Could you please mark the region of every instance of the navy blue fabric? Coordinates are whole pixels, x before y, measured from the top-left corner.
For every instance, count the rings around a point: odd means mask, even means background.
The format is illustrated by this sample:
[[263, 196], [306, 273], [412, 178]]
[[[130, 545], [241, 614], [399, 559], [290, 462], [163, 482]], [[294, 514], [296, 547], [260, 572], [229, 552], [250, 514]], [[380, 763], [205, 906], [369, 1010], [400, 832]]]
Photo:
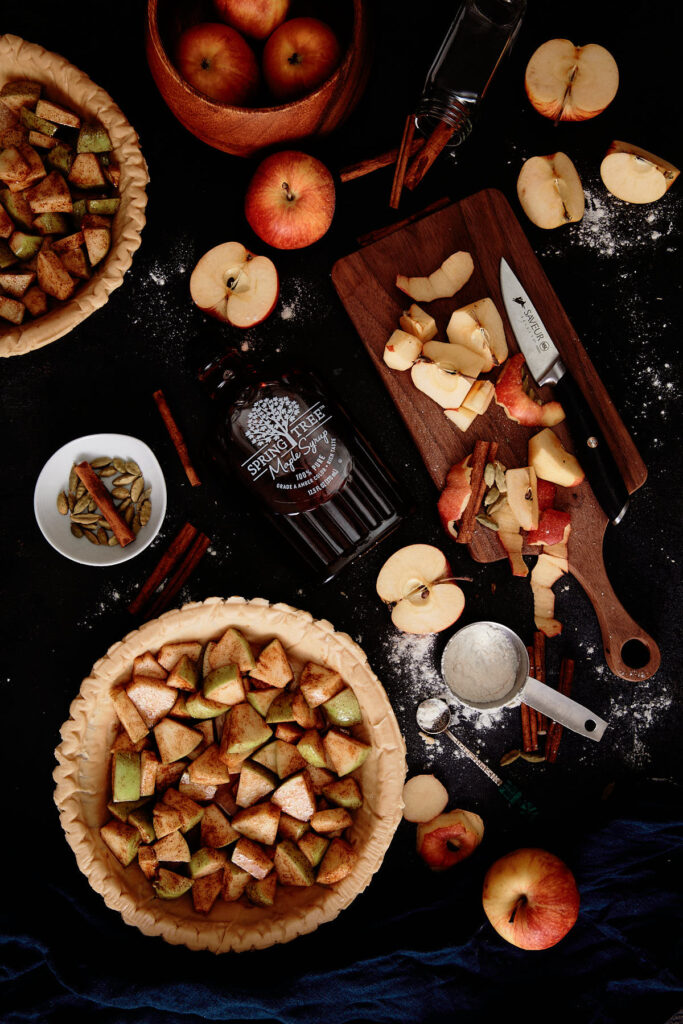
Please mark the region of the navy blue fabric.
[[168, 946], [126, 927], [84, 884], [62, 889], [52, 883], [43, 894], [48, 913], [27, 912], [24, 933], [3, 934], [1, 997], [2, 1023], [79, 1021], [95, 1014], [98, 1022], [240, 1021], [321, 1022], [328, 1024], [405, 1021], [436, 1022], [457, 1018], [464, 1021], [496, 1020], [525, 1007], [550, 1007], [552, 1022], [578, 1021], [582, 1024], [621, 1024], [625, 1021], [664, 1022], [683, 1004], [680, 879], [683, 871], [683, 825], [678, 788], [651, 783], [612, 799], [613, 806], [586, 826], [578, 806], [554, 829], [555, 843], [575, 871], [582, 899], [579, 921], [564, 941], [551, 950], [532, 953], [518, 950], [500, 940], [485, 920], [480, 901], [482, 875], [494, 855], [517, 844], [514, 825], [493, 837], [485, 857], [476, 855], [445, 875], [428, 875], [406, 863], [406, 836], [400, 833], [374, 883], [338, 920], [286, 946], [250, 954], [216, 956]]

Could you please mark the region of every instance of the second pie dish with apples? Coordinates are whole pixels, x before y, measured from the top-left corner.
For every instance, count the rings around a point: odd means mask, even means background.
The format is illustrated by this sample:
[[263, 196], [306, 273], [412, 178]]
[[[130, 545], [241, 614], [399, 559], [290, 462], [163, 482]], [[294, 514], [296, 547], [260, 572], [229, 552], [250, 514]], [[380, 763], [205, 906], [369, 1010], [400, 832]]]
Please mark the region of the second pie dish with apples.
[[[335, 918], [369, 883], [380, 866], [401, 817], [403, 784], [406, 771], [404, 743], [385, 691], [368, 664], [362, 649], [348, 636], [335, 631], [331, 624], [287, 605], [233, 597], [188, 604], [142, 626], [111, 647], [85, 680], [61, 731], [62, 741], [57, 750], [56, 799], [62, 825], [80, 868], [108, 906], [120, 912], [125, 922], [174, 944], [220, 952], [256, 949], [291, 940]], [[183, 643], [203, 651], [194, 668], [199, 671], [211, 641], [218, 642], [231, 629], [246, 639], [257, 660], [274, 640], [283, 648], [294, 676], [288, 692], [280, 679], [281, 694], [297, 693], [303, 670], [309, 662], [330, 670], [342, 680], [345, 695], [354, 694], [363, 720], [348, 728], [327, 714], [319, 737], [353, 742], [365, 749], [362, 764], [337, 763], [336, 752], [330, 749], [335, 770], [362, 792], [362, 804], [345, 813], [318, 797], [313, 816], [284, 801], [290, 786], [281, 775], [272, 799], [293, 826], [288, 810], [312, 832], [329, 832], [327, 818], [346, 818], [343, 839], [334, 828], [328, 848], [352, 850], [353, 869], [347, 873], [323, 870], [324, 862], [315, 865], [315, 875], [332, 879], [328, 884], [295, 881], [298, 853], [290, 839], [268, 846], [239, 838], [242, 850], [275, 859], [278, 881], [276, 896], [268, 906], [244, 897], [234, 899], [227, 886], [207, 911], [198, 910], [189, 890], [203, 871], [195, 872], [192, 864], [166, 863], [150, 882], [136, 856], [120, 855], [118, 836], [135, 838], [135, 849], [142, 848], [133, 828], [116, 817], [112, 779], [112, 747], [121, 735], [119, 717], [110, 694], [124, 692], [143, 654], [147, 665], [154, 661], [147, 656]], [[188, 734], [198, 721], [169, 714], [164, 720], [173, 733]], [[257, 670], [243, 676], [250, 696], [268, 694]], [[166, 756], [164, 734], [158, 728], [152, 730], [165, 769], [178, 751]], [[157, 792], [152, 800], [157, 824], [159, 811], [169, 812], [166, 793]], [[239, 769], [230, 747], [225, 742], [220, 746], [231, 773]], [[231, 865], [241, 863], [232, 843], [218, 856]], [[169, 899], [168, 882], [182, 884], [183, 896]], [[239, 704], [246, 715], [256, 715], [257, 701]], [[237, 828], [246, 813], [237, 811], [232, 818]], [[289, 776], [295, 787], [307, 770]], [[255, 771], [264, 774], [258, 755]], [[297, 747], [281, 742], [291, 754]], [[175, 845], [183, 845], [180, 828]], [[194, 795], [205, 806], [216, 806]], [[172, 672], [184, 671], [181, 663]]]

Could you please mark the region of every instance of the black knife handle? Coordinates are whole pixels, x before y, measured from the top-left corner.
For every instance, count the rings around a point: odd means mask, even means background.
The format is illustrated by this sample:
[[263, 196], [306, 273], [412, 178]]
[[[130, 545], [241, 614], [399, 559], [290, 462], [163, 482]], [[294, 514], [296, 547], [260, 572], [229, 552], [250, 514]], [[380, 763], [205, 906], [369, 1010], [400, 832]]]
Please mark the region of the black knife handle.
[[584, 471], [599, 504], [610, 520], [615, 524], [621, 521], [629, 500], [629, 494], [609, 447], [580, 389], [569, 373], [565, 373], [555, 386], [556, 397], [561, 403], [566, 414], [567, 424], [575, 446], [576, 456]]

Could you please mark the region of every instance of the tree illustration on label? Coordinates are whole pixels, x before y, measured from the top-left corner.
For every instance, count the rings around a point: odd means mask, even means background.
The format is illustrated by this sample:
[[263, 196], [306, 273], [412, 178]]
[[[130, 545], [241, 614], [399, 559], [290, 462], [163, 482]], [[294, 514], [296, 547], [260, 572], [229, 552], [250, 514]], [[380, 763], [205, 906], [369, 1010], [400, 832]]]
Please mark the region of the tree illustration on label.
[[248, 439], [258, 448], [279, 438], [284, 438], [292, 447], [296, 447], [297, 441], [290, 433], [288, 428], [302, 414], [298, 402], [286, 396], [279, 396], [264, 399], [257, 401], [249, 413], [245, 433]]

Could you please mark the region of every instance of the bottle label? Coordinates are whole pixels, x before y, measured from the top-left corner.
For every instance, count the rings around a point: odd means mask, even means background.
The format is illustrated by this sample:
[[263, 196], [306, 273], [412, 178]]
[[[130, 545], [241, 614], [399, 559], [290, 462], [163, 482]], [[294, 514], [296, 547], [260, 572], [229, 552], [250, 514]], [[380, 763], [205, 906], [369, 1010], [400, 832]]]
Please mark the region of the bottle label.
[[303, 511], [327, 501], [345, 482], [351, 470], [351, 455], [334, 428], [331, 411], [323, 400], [309, 404], [294, 394], [281, 391], [256, 401], [241, 418], [242, 433], [254, 449], [241, 464], [242, 470], [256, 487], [269, 492], [270, 501], [291, 510]]

